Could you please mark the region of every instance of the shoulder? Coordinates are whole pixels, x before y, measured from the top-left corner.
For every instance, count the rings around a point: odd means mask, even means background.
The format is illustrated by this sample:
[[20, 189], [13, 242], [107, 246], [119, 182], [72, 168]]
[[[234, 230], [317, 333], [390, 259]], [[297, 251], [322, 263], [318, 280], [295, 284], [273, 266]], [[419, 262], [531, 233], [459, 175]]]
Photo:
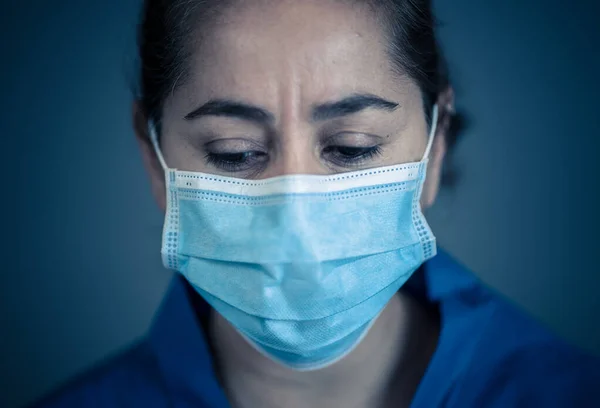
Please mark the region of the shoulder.
[[439, 303], [443, 326], [434, 367], [438, 373], [434, 376], [437, 384], [429, 384], [439, 388], [439, 382], [447, 379], [443, 398], [451, 407], [551, 407], [579, 407], [600, 406], [600, 359], [589, 354], [569, 344], [513, 303], [481, 282], [463, 266], [448, 254], [442, 251], [430, 261], [425, 275], [430, 299]]
[[467, 363], [457, 383], [457, 398], [462, 406], [501, 407], [530, 407], [534, 406], [553, 407], [577, 406], [581, 407], [600, 406], [600, 359], [572, 346], [514, 305], [489, 289], [479, 285], [459, 295], [458, 302], [476, 309], [485, 310], [485, 313], [474, 313], [480, 318], [472, 321], [471, 332], [462, 335], [478, 337]]
[[167, 406], [167, 396], [156, 360], [147, 342], [142, 341], [77, 377], [61, 387], [32, 406], [37, 408], [90, 407], [106, 407], [129, 406], [158, 407]]

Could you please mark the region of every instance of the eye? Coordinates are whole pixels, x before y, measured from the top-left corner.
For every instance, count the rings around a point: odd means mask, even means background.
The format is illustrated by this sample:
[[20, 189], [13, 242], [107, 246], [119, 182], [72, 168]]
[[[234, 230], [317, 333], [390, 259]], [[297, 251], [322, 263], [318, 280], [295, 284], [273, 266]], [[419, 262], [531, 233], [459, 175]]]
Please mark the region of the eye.
[[350, 167], [360, 165], [369, 160], [377, 156], [381, 155], [381, 147], [378, 145], [366, 147], [348, 146], [340, 146], [332, 145], [334, 146], [329, 146], [323, 149], [323, 157], [336, 165]]
[[207, 163], [221, 170], [229, 172], [236, 172], [254, 170], [263, 166], [268, 159], [267, 153], [260, 151], [246, 151], [242, 152], [227, 152], [219, 153], [207, 152], [206, 157]]

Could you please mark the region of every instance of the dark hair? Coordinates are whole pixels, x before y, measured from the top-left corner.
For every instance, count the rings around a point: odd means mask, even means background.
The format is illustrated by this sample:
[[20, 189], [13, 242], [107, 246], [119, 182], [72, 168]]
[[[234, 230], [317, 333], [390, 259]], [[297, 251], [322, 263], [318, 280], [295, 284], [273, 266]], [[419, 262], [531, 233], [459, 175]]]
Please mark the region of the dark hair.
[[[138, 41], [141, 72], [138, 96], [145, 114], [159, 125], [164, 101], [175, 88], [185, 80], [188, 73], [186, 65], [191, 56], [190, 37], [203, 34], [197, 28], [214, 21], [219, 12], [236, 0], [145, 0], [141, 25], [139, 30]], [[352, 0], [356, 3], [367, 5], [380, 19], [385, 27], [389, 43], [389, 54], [398, 72], [408, 74], [418, 85], [422, 91], [425, 110], [429, 123], [432, 108], [439, 95], [450, 86], [448, 68], [435, 35], [435, 23], [430, 0]], [[450, 123], [447, 135], [447, 141], [449, 149], [454, 146], [465, 124], [463, 116], [449, 110], [444, 106], [440, 106], [440, 117], [449, 116]], [[445, 184], [453, 184], [455, 177], [454, 169], [446, 163], [443, 180]]]

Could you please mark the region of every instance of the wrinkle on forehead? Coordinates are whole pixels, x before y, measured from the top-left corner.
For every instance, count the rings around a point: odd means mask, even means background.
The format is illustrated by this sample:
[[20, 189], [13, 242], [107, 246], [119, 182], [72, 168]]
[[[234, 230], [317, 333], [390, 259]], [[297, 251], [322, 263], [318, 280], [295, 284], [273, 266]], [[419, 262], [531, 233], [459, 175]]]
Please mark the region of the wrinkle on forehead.
[[240, 99], [263, 106], [275, 113], [290, 98], [304, 100], [304, 110], [309, 103], [326, 102], [358, 91], [374, 93], [392, 100], [402, 94], [418, 92], [418, 88], [407, 79], [401, 80], [395, 75], [386, 51], [385, 38], [375, 16], [365, 7], [358, 7], [355, 1], [323, 0], [294, 1], [290, 0], [237, 1], [235, 6], [226, 8], [217, 21], [211, 23], [212, 28], [203, 35], [203, 44], [197, 44], [191, 64], [190, 82], [184, 87], [185, 100], [195, 104], [215, 97]]

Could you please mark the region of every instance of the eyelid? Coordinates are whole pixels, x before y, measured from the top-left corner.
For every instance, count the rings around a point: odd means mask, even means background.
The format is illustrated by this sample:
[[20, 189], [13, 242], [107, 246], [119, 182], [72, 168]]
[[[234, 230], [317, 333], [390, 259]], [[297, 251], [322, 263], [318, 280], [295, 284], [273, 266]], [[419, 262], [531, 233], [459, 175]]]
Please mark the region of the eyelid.
[[212, 152], [215, 153], [224, 153], [231, 152], [231, 150], [239, 150], [240, 152], [244, 151], [253, 150], [262, 151], [266, 150], [264, 145], [253, 140], [241, 138], [237, 138], [226, 138], [216, 139], [209, 142], [204, 145], [207, 150], [211, 147], [218, 152]]
[[[386, 138], [373, 134], [363, 132], [347, 131], [339, 132], [325, 138], [322, 144], [327, 145], [327, 144], [332, 145], [338, 144], [339, 145], [351, 145], [354, 147], [369, 147], [375, 145], [382, 144], [386, 139]], [[345, 139], [351, 139], [353, 140], [344, 140]]]

